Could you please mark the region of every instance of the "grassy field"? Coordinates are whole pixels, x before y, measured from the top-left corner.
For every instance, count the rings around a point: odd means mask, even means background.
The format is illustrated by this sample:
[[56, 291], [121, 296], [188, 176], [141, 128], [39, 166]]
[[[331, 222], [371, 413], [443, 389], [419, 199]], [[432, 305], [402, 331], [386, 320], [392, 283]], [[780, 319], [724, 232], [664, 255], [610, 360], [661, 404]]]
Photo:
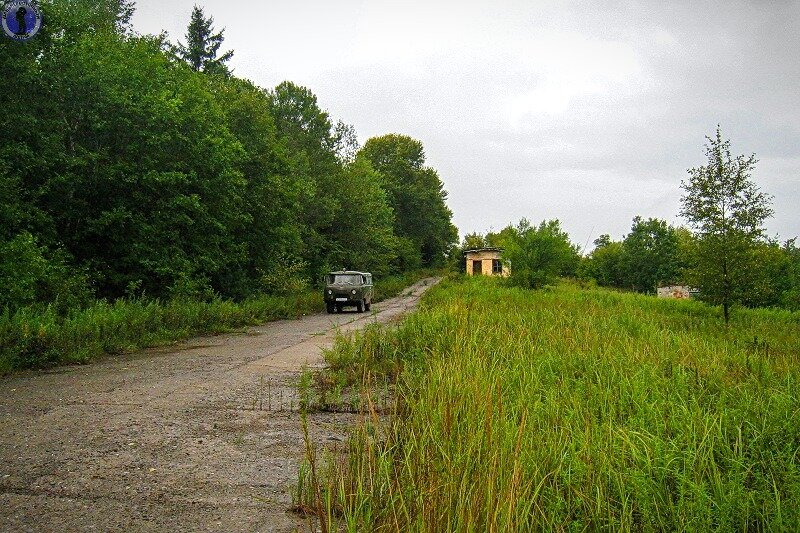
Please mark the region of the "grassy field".
[[396, 402], [394, 417], [366, 416], [351, 438], [348, 455], [330, 456], [313, 473], [319, 486], [307, 492], [309, 507], [316, 507], [324, 530], [334, 530], [333, 521], [351, 531], [800, 531], [800, 314], [767, 310], [737, 310], [728, 329], [716, 310], [697, 302], [663, 300], [565, 284], [538, 292], [505, 288], [488, 279], [446, 281], [426, 295], [422, 308], [394, 329], [373, 328], [351, 339], [341, 339], [327, 358], [332, 366], [329, 381], [343, 383], [362, 382], [367, 391], [390, 383]]
[[[324, 308], [321, 291], [310, 290], [288, 296], [261, 296], [241, 302], [217, 299], [209, 302], [182, 300], [163, 302], [156, 300], [119, 300], [112, 303], [99, 301], [85, 309], [75, 310], [66, 316], [59, 315], [50, 308], [35, 308], [23, 309], [13, 314], [0, 311], [0, 375], [27, 368], [42, 368], [64, 364], [82, 364], [104, 355], [124, 352], [186, 339], [196, 335], [221, 333], [235, 331], [244, 327], [282, 318], [297, 318], [305, 314], [322, 312]], [[395, 296], [408, 286], [432, 273], [428, 271], [420, 271], [375, 280], [375, 302]]]

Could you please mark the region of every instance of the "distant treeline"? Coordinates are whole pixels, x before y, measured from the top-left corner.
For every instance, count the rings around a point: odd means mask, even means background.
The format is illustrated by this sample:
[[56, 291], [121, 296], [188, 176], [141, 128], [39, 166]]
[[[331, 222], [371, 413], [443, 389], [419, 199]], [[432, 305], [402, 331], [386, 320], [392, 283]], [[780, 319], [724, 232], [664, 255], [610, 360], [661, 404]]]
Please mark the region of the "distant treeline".
[[[510, 261], [512, 274], [521, 267], [523, 279], [511, 279], [516, 285], [535, 286], [553, 282], [558, 275], [593, 281], [599, 285], [654, 295], [658, 286], [675, 284], [701, 286], [701, 238], [687, 228], [672, 226], [662, 219], [637, 217], [632, 220], [631, 231], [620, 240], [614, 240], [606, 233], [594, 241], [594, 250], [582, 256], [578, 246], [574, 245], [556, 220], [544, 222], [537, 227], [524, 220], [517, 226], [509, 226], [501, 231], [484, 235], [474, 233], [466, 235], [461, 250], [490, 246], [505, 248], [504, 257]], [[774, 239], [764, 238], [754, 241], [747, 252], [748, 260], [732, 281], [737, 302], [748, 307], [778, 307], [800, 311], [800, 251], [794, 238], [782, 243]], [[462, 270], [464, 266], [463, 257], [456, 253]]]
[[241, 299], [257, 293], [274, 293], [315, 283], [326, 270], [345, 267], [368, 270], [383, 275], [442, 264], [457, 237], [443, 186], [435, 170], [426, 165], [422, 143], [400, 134], [371, 138], [360, 148], [353, 127], [330, 119], [310, 90], [287, 81], [268, 91], [231, 74], [227, 68], [199, 69], [162, 36], [139, 36], [130, 29], [131, 3], [123, 1], [48, 0], [40, 3], [45, 22], [37, 38], [23, 44], [4, 39], [0, 43], [0, 67], [5, 76], [0, 98], [0, 309], [14, 310], [39, 303], [67, 311], [97, 298], [138, 297], [221, 297]]

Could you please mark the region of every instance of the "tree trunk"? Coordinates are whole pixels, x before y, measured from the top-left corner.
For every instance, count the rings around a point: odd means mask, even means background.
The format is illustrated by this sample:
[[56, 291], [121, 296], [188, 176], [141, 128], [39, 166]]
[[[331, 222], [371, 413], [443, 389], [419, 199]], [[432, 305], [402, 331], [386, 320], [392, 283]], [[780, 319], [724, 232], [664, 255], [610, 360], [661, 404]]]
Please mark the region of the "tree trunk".
[[728, 272], [728, 268], [727, 253], [723, 253], [722, 261], [723, 275], [723, 307], [724, 321], [727, 327], [729, 321], [729, 316], [731, 296], [731, 281]]

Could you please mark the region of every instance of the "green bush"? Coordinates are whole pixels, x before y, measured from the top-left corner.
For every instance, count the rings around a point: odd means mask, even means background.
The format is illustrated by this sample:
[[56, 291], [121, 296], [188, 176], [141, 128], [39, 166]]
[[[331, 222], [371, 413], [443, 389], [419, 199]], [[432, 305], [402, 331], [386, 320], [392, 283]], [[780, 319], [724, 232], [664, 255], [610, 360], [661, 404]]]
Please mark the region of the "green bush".
[[580, 259], [577, 248], [570, 243], [568, 235], [562, 230], [558, 220], [544, 221], [536, 228], [523, 218], [518, 225], [508, 231], [509, 235], [504, 241], [505, 248], [502, 258], [510, 264], [510, 284], [525, 288], [537, 288], [557, 282], [559, 276], [575, 275]]
[[71, 267], [63, 253], [51, 253], [38, 245], [34, 236], [24, 231], [7, 242], [0, 242], [0, 309], [5, 308], [12, 312], [23, 307], [35, 304], [50, 304], [59, 312], [85, 305], [91, 298], [87, 276], [80, 270]]

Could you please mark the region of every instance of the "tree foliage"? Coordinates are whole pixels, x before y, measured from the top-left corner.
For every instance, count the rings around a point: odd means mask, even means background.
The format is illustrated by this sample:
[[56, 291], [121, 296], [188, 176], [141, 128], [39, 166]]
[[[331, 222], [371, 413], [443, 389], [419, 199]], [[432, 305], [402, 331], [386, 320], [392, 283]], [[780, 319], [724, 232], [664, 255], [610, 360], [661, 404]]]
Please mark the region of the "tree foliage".
[[676, 231], [663, 220], [652, 218], [645, 220], [638, 216], [633, 219], [631, 231], [623, 240], [620, 260], [623, 278], [630, 288], [636, 291], [646, 293], [655, 293], [658, 284], [672, 284], [678, 281], [682, 272]]
[[122, 293], [131, 285], [153, 295], [178, 289], [188, 277], [221, 292], [229, 292], [225, 277], [244, 260], [244, 244], [235, 238], [238, 229], [250, 222], [242, 202], [246, 183], [237, 165], [243, 154], [241, 145], [225, 126], [224, 116], [209, 90], [207, 81], [184, 69], [175, 69], [151, 39], [121, 39], [113, 33], [80, 40], [77, 46], [64, 51], [43, 75], [54, 94], [71, 93], [74, 99], [58, 110], [66, 127], [59, 128], [65, 149], [42, 197], [42, 205], [52, 214], [59, 237], [77, 259], [98, 274], [100, 294], [110, 296]]
[[317, 280], [329, 269], [342, 267], [336, 264], [342, 259], [333, 256], [343, 247], [333, 237], [338, 215], [349, 203], [342, 185], [344, 169], [337, 155], [337, 138], [335, 128], [328, 114], [319, 107], [316, 96], [307, 88], [285, 80], [269, 93], [270, 110], [275, 122], [276, 133], [284, 151], [288, 156], [292, 177], [301, 184], [301, 208], [299, 212], [299, 226], [304, 247], [302, 257], [308, 268], [308, 276]]
[[201, 7], [194, 6], [191, 14], [190, 21], [185, 37], [186, 44], [179, 43], [176, 52], [193, 70], [202, 72], [228, 75], [229, 71], [226, 63], [233, 57], [234, 51], [227, 51], [220, 54], [219, 50], [224, 40], [223, 34], [224, 30], [214, 33], [213, 22], [213, 16], [206, 17]]
[[595, 247], [589, 256], [581, 261], [579, 272], [580, 277], [594, 279], [599, 285], [614, 287], [622, 287], [626, 285], [625, 271], [623, 267], [624, 246], [622, 242], [611, 240], [609, 235], [604, 234], [594, 241]]
[[357, 268], [368, 270], [379, 276], [389, 273], [396, 258], [397, 244], [394, 232], [394, 214], [386, 199], [386, 193], [381, 187], [381, 176], [371, 167], [367, 161], [357, 160], [346, 167], [337, 184], [337, 189], [342, 198], [346, 198], [347, 202], [337, 213], [332, 228], [331, 240], [333, 244], [329, 261], [334, 267], [350, 269]]
[[[357, 160], [359, 142], [353, 126], [331, 120], [310, 90], [287, 81], [268, 91], [231, 75], [209, 77], [206, 73], [224, 72], [230, 53], [220, 53], [222, 35], [198, 7], [193, 12], [181, 58], [170, 53], [163, 37], [139, 36], [129, 30], [133, 4], [127, 0], [48, 0], [40, 3], [47, 21], [37, 38], [23, 45], [0, 39], [0, 64], [9, 87], [25, 87], [25, 91], [0, 90], [0, 105], [11, 112], [0, 114], [0, 262], [0, 309], [54, 303], [64, 312], [87, 301], [92, 296], [111, 298], [126, 296], [207, 298], [216, 295], [233, 298], [315, 282], [326, 268], [346, 266], [388, 275], [405, 266], [396, 261], [403, 237], [398, 234], [387, 179], [366, 160]], [[443, 201], [445, 196], [434, 170], [421, 167], [417, 181], [428, 179], [429, 195]], [[443, 203], [435, 212], [447, 218], [439, 223], [451, 228], [449, 211]]]
[[263, 274], [280, 270], [303, 262], [301, 213], [306, 187], [299, 176], [295, 173], [289, 156], [281, 145], [271, 110], [271, 100], [264, 91], [249, 82], [233, 78], [217, 78], [212, 81], [214, 96], [224, 115], [227, 128], [235, 136], [243, 151], [234, 164], [244, 179], [243, 204], [248, 223], [237, 228], [237, 238], [246, 248], [246, 259], [237, 276], [235, 293], [244, 294], [261, 289]]
[[689, 179], [681, 184], [686, 194], [681, 198], [682, 205], [681, 214], [697, 232], [699, 244], [696, 262], [690, 276], [708, 302], [722, 306], [724, 317], [727, 324], [731, 305], [742, 301], [753, 287], [756, 267], [754, 252], [757, 244], [764, 236], [763, 222], [772, 215], [771, 197], [760, 191], [750, 177], [757, 161], [754, 155], [732, 157], [730, 150], [730, 141], [722, 139], [719, 126], [714, 137], [707, 137], [706, 153], [707, 165], [689, 169]]
[[531, 226], [527, 219], [523, 219], [515, 226], [511, 226], [506, 233], [507, 237], [503, 242], [504, 246], [503, 259], [509, 262], [510, 270], [510, 281], [513, 285], [529, 288], [538, 288], [554, 282], [558, 276], [573, 275], [578, 265], [579, 255], [577, 247], [570, 242], [569, 237], [562, 229], [558, 220], [542, 221], [538, 227]]
[[780, 279], [783, 283], [784, 290], [780, 295], [779, 305], [794, 311], [800, 311], [800, 248], [797, 247], [795, 239], [791, 239], [784, 244], [783, 249], [785, 257], [784, 266], [784, 277]]
[[676, 228], [668, 225], [666, 221], [655, 218], [644, 219], [637, 215], [632, 222], [631, 232], [620, 241], [615, 241], [606, 233], [594, 241], [595, 249], [581, 260], [580, 277], [593, 279], [600, 285], [620, 288], [650, 294], [654, 293], [659, 285], [680, 284], [685, 283], [685, 271], [693, 256], [694, 237], [684, 228]]
[[472, 250], [487, 247], [487, 242], [485, 237], [477, 233], [473, 233], [465, 234], [463, 241], [462, 248], [465, 250]]
[[369, 139], [357, 156], [367, 161], [382, 177], [382, 183], [387, 195], [387, 199], [395, 214], [395, 232], [398, 237], [400, 269], [417, 266], [438, 266], [442, 265], [451, 246], [458, 241], [457, 231], [451, 222], [452, 213], [446, 204], [447, 194], [436, 170], [426, 166], [424, 150], [421, 142], [403, 135], [392, 134]]

